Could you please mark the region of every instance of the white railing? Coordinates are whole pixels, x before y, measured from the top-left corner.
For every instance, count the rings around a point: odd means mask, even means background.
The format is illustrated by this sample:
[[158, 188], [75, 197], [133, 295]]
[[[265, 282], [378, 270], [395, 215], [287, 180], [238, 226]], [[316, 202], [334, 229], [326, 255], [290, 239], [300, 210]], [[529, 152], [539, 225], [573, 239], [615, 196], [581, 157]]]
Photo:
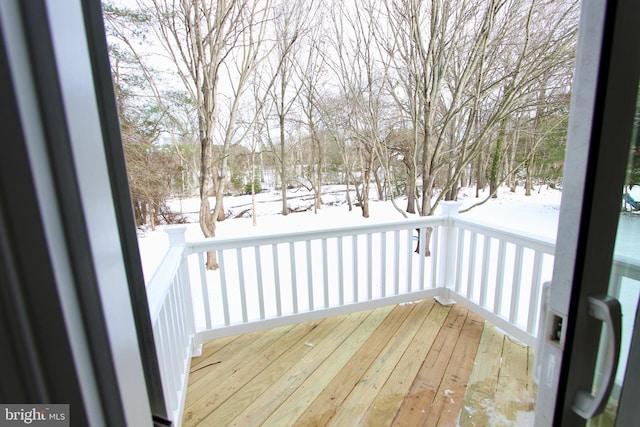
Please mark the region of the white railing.
[[[236, 334], [428, 297], [439, 297], [441, 303], [454, 300], [472, 309], [527, 344], [534, 345], [540, 304], [529, 304], [538, 300], [542, 283], [551, 278], [554, 246], [552, 241], [475, 223], [458, 218], [459, 203], [443, 203], [443, 215], [380, 224], [238, 238], [208, 239], [186, 244], [192, 272], [200, 277], [199, 285], [192, 284], [198, 343], [224, 336]], [[216, 271], [205, 270], [206, 252], [216, 252], [220, 268]], [[521, 295], [527, 295], [526, 304], [522, 303]], [[431, 256], [423, 256], [428, 249]]]
[[166, 229], [170, 236], [170, 248], [156, 271], [146, 287], [149, 307], [165, 400], [168, 414], [174, 421], [174, 425], [180, 426], [186, 393], [190, 361], [194, 353], [192, 345], [195, 332], [193, 316], [193, 310], [188, 267], [185, 256], [184, 235], [183, 229]]
[[616, 256], [613, 260], [611, 279], [609, 290], [609, 294], [617, 298], [620, 294], [623, 279], [625, 278], [637, 281], [640, 281], [640, 262], [636, 259], [625, 256]]
[[555, 245], [554, 241], [516, 231], [501, 229], [456, 217], [453, 221], [456, 235], [456, 256], [452, 262], [456, 268], [453, 280], [447, 286], [453, 299], [471, 309], [528, 345], [533, 346], [536, 341], [542, 283], [551, 280], [554, 257]]
[[[390, 223], [241, 238], [211, 239], [187, 244], [188, 253], [193, 255], [200, 277], [198, 296], [194, 301], [198, 339], [204, 341], [223, 336], [340, 314], [437, 295], [439, 275], [438, 260], [440, 254], [432, 250], [431, 258], [424, 256], [428, 239], [433, 247], [441, 238], [446, 223], [442, 216]], [[216, 252], [219, 267], [218, 271], [206, 271], [205, 266], [206, 252]], [[428, 228], [431, 233], [430, 239], [426, 238]]]

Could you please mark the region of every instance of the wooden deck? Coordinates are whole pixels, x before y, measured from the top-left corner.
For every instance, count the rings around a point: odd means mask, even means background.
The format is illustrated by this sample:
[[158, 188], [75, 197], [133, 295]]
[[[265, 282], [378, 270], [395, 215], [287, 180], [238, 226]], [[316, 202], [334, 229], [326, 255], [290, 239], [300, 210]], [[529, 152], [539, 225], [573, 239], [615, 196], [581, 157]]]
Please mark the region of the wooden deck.
[[532, 425], [536, 389], [531, 380], [532, 350], [505, 336], [477, 315], [458, 305], [444, 307], [430, 299], [419, 303], [393, 306], [217, 340], [205, 344], [202, 356], [192, 360], [183, 426], [286, 426], [355, 425], [374, 426], [483, 426]]

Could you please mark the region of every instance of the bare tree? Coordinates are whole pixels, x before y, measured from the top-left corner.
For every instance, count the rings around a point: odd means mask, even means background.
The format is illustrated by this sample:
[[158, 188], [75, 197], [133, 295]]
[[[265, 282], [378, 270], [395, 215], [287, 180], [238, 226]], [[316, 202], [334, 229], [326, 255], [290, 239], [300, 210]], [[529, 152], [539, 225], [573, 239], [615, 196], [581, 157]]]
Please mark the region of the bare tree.
[[[432, 214], [441, 199], [455, 197], [460, 179], [470, 164], [494, 139], [491, 171], [498, 172], [504, 147], [504, 138], [509, 120], [518, 112], [530, 108], [530, 93], [537, 90], [540, 75], [570, 62], [577, 22], [576, 3], [557, 4], [535, 0], [520, 2], [505, 0], [488, 0], [481, 2], [449, 2], [442, 0], [421, 3], [411, 0], [387, 0], [385, 6], [393, 37], [386, 44], [388, 53], [393, 56], [395, 75], [388, 79], [396, 101], [411, 119], [415, 144], [413, 152], [422, 178], [422, 200], [420, 214]], [[534, 26], [534, 20], [543, 16], [544, 20]], [[443, 190], [434, 195], [436, 184]], [[478, 160], [477, 165], [482, 167], [483, 161]]]
[[308, 129], [309, 151], [310, 155], [308, 164], [305, 166], [308, 183], [314, 194], [314, 214], [322, 206], [322, 193], [324, 158], [323, 140], [318, 129], [320, 112], [319, 99], [322, 96], [319, 91], [324, 65], [324, 59], [322, 54], [323, 44], [320, 33], [317, 27], [312, 32], [308, 33], [306, 48], [306, 55], [295, 65], [300, 82], [299, 97], [299, 103], [302, 114], [301, 120]]
[[132, 202], [137, 225], [149, 224], [153, 230], [160, 221], [173, 222], [177, 219], [167, 208], [166, 201], [181, 183], [180, 157], [168, 146], [159, 143], [160, 137], [173, 127], [178, 117], [170, 112], [180, 94], [163, 91], [155, 85], [155, 77], [158, 72], [148, 65], [134, 46], [146, 36], [149, 16], [128, 8], [120, 8], [110, 4], [104, 4], [104, 15], [108, 37], [112, 76], [115, 89]]
[[281, 187], [282, 209], [282, 215], [288, 215], [289, 211], [287, 201], [287, 190], [289, 182], [288, 175], [288, 161], [289, 153], [287, 147], [287, 135], [286, 126], [298, 97], [302, 86], [296, 83], [296, 75], [295, 71], [298, 40], [306, 33], [311, 22], [310, 17], [312, 7], [299, 0], [297, 1], [283, 1], [276, 9], [276, 16], [274, 22], [275, 37], [277, 41], [273, 59], [271, 63], [272, 75], [276, 78], [269, 93], [277, 117], [278, 141], [277, 145], [272, 142], [269, 131], [267, 134], [274, 154], [279, 164]]
[[[238, 110], [252, 73], [267, 54], [263, 49], [270, 11], [270, 1], [264, 2], [245, 0], [151, 0], [151, 7], [147, 9], [155, 18], [157, 25], [154, 26], [170, 60], [175, 64], [178, 75], [194, 101], [198, 117], [198, 131], [201, 151], [200, 162], [200, 226], [205, 237], [215, 237], [216, 221], [224, 219], [223, 198], [228, 153], [231, 146], [239, 137], [237, 124]], [[218, 268], [215, 253], [207, 253], [207, 269]], [[223, 105], [226, 109], [225, 120], [220, 122], [220, 110]], [[212, 194], [217, 198], [212, 210], [208, 199]], [[214, 155], [214, 145], [217, 140], [219, 149]]]
[[347, 126], [349, 138], [356, 148], [361, 187], [357, 193], [363, 217], [369, 217], [369, 189], [377, 159], [378, 146], [384, 138], [383, 131], [387, 117], [384, 111], [386, 90], [385, 85], [386, 69], [388, 65], [388, 58], [384, 58], [377, 49], [376, 40], [381, 29], [378, 25], [381, 19], [379, 9], [374, 3], [362, 3], [357, 10], [351, 9], [342, 4], [333, 6], [332, 30], [334, 35], [333, 46], [335, 53], [333, 68], [339, 83], [339, 90], [348, 101], [349, 109]]

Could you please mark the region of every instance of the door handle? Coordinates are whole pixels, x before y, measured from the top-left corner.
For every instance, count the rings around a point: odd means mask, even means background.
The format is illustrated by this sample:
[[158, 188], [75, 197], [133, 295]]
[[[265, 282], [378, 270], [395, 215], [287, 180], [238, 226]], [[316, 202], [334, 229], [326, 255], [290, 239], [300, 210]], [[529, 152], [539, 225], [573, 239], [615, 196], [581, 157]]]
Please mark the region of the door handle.
[[621, 308], [618, 300], [610, 296], [598, 297], [589, 296], [588, 299], [588, 311], [590, 316], [602, 321], [606, 326], [607, 345], [604, 363], [604, 370], [602, 378], [602, 383], [597, 390], [596, 395], [592, 395], [590, 391], [578, 390], [574, 399], [572, 407], [573, 411], [584, 419], [589, 419], [602, 412], [604, 409], [614, 383], [617, 369], [620, 351], [621, 331]]

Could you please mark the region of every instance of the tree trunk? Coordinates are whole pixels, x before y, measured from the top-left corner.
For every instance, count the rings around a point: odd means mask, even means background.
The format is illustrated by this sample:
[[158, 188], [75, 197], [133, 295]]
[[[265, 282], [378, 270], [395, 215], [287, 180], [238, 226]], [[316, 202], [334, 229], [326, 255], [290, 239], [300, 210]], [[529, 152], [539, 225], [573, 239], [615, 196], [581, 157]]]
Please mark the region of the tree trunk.
[[417, 181], [414, 149], [408, 150], [403, 153], [403, 162], [406, 168], [407, 183], [405, 188], [407, 199], [407, 205], [406, 212], [414, 214], [416, 213], [416, 209]]
[[369, 189], [370, 171], [366, 170], [363, 175], [363, 186], [361, 194], [361, 204], [362, 216], [365, 218], [369, 218]]
[[533, 176], [534, 162], [535, 154], [533, 154], [528, 162], [527, 161], [526, 167], [526, 171], [525, 192], [525, 196], [531, 196], [532, 192], [533, 183], [532, 180]]
[[321, 209], [322, 205], [322, 191], [323, 177], [322, 173], [323, 169], [323, 156], [324, 158], [323, 148], [321, 142], [317, 136], [315, 129], [315, 125], [314, 123], [313, 132], [313, 137], [316, 143], [318, 152], [317, 171], [316, 177], [315, 204], [315, 210]]
[[492, 198], [497, 198], [497, 189], [499, 182], [499, 178], [500, 166], [502, 158], [502, 152], [504, 148], [504, 142], [506, 131], [507, 120], [505, 118], [501, 120], [500, 127], [492, 160], [490, 172], [489, 181], [490, 188], [489, 189], [491, 195], [492, 193]]
[[407, 186], [406, 185], [407, 206], [406, 211], [409, 213], [415, 214], [416, 210], [415, 211], [416, 201], [416, 180], [415, 173], [412, 172], [408, 177]]
[[[428, 258], [431, 254], [430, 249], [430, 239], [433, 231], [433, 227], [427, 227], [425, 231], [425, 236], [426, 240], [425, 247], [425, 251], [424, 256]], [[419, 253], [420, 251], [420, 238], [421, 236], [420, 229], [416, 229], [417, 232], [418, 230], [418, 238], [416, 246], [415, 253]]]
[[345, 174], [346, 186], [346, 195], [345, 195], [348, 206], [348, 209], [350, 213], [353, 209], [352, 203], [350, 195], [350, 175], [347, 171]]
[[420, 212], [420, 216], [427, 216], [431, 208], [432, 188], [432, 182], [433, 178], [430, 174], [430, 167], [429, 144], [430, 137], [429, 116], [427, 112], [425, 112], [425, 128], [422, 141], [422, 196]]
[[373, 172], [374, 179], [375, 181], [378, 194], [378, 200], [382, 201], [386, 201], [385, 192], [385, 186], [380, 178], [377, 167]]
[[480, 191], [484, 190], [485, 184], [485, 174], [483, 158], [482, 151], [481, 151], [478, 157], [477, 163], [476, 174], [476, 192], [475, 197], [478, 198], [480, 197]]
[[289, 214], [289, 211], [287, 203], [287, 163], [286, 156], [284, 120], [284, 116], [280, 114], [280, 143], [281, 183], [282, 211], [282, 215], [285, 216]]

